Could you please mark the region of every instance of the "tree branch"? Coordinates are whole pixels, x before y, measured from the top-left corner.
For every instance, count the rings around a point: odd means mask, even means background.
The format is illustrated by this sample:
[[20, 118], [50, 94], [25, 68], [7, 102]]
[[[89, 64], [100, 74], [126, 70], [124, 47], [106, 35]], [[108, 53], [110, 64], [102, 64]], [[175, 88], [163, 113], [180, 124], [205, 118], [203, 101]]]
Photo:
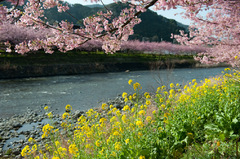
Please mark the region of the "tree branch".
[[19, 4], [19, 0], [17, 0], [17, 3], [12, 10], [7, 13], [10, 13], [16, 9]]

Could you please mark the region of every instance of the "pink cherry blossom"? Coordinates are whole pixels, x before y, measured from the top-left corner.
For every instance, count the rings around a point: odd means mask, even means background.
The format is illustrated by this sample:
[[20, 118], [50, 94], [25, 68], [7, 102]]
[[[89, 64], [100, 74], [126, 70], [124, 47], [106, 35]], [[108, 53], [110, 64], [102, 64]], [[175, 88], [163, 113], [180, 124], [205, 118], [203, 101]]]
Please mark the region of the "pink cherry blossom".
[[[25, 53], [32, 50], [43, 49], [48, 53], [52, 53], [54, 47], [61, 51], [65, 52], [81, 46], [90, 41], [95, 40], [102, 43], [102, 48], [107, 52], [113, 53], [121, 49], [121, 47], [128, 37], [134, 33], [133, 27], [142, 21], [137, 16], [151, 7], [152, 7], [156, 10], [163, 10], [176, 9], [178, 6], [185, 10], [183, 14], [184, 17], [189, 19], [193, 22], [189, 27], [189, 33], [180, 32], [180, 35], [173, 35], [176, 40], [183, 45], [187, 45], [191, 47], [204, 47], [208, 48], [199, 53], [196, 59], [209, 64], [223, 62], [227, 62], [234, 66], [239, 66], [240, 38], [240, 22], [239, 18], [240, 14], [240, 0], [154, 0], [119, 0], [123, 3], [130, 3], [130, 7], [123, 9], [119, 16], [114, 17], [111, 11], [100, 12], [83, 20], [84, 26], [78, 29], [73, 29], [73, 25], [67, 22], [60, 22], [59, 26], [50, 25], [42, 20], [44, 16], [44, 11], [57, 6], [59, 12], [64, 12], [70, 8], [65, 4], [59, 3], [59, 0], [43, 0], [39, 1], [33, 0], [29, 0], [24, 5], [24, 0], [4, 0], [10, 2], [14, 6], [19, 5], [23, 5], [24, 11], [21, 11], [14, 9], [9, 12], [5, 6], [0, 5], [0, 28], [4, 28], [5, 22], [27, 28], [31, 28], [37, 31], [46, 28], [51, 30], [51, 34], [46, 34], [44, 38], [33, 39], [21, 43], [16, 46], [16, 51], [20, 53]], [[204, 10], [208, 10], [210, 12], [204, 18], [199, 14]], [[170, 52], [176, 52], [177, 50], [174, 46]], [[90, 0], [96, 2], [100, 0]]]

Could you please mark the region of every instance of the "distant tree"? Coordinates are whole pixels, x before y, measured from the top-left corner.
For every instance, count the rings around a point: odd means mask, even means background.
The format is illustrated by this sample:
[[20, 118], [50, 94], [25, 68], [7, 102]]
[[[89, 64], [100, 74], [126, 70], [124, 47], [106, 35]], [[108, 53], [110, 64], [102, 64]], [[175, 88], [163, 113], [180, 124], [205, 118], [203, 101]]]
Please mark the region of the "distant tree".
[[152, 37], [151, 40], [151, 41], [156, 42], [160, 41], [159, 40], [158, 36], [156, 35]]

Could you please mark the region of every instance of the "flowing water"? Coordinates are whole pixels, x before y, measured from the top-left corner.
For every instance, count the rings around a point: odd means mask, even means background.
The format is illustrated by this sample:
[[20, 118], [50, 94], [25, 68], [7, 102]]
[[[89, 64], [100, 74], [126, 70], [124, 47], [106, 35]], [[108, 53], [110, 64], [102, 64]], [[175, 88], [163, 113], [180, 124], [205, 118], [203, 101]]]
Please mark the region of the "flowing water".
[[163, 85], [161, 84], [179, 83], [183, 85], [194, 79], [199, 81], [205, 78], [212, 77], [220, 75], [224, 68], [192, 68], [168, 70], [148, 71], [141, 71], [109, 73], [105, 73], [84, 75], [62, 76], [31, 78], [20, 79], [0, 80], [0, 118], [9, 117], [16, 114], [21, 114], [29, 109], [34, 110], [43, 110], [43, 107], [47, 105], [56, 113], [60, 113], [64, 112], [64, 108], [68, 104], [72, 105], [74, 109], [83, 110], [87, 110], [87, 109], [100, 106], [102, 102], [106, 102], [110, 99], [112, 99], [124, 92], [130, 93], [134, 91], [132, 89], [128, 84], [128, 80], [131, 79], [135, 82], [139, 82], [142, 86], [144, 91], [155, 92], [157, 87]]

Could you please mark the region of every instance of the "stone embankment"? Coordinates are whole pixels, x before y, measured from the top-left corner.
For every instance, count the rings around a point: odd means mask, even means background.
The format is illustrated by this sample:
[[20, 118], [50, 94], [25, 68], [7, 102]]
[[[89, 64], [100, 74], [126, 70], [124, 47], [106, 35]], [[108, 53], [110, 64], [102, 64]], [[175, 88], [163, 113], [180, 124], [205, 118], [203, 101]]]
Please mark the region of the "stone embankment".
[[[0, 118], [0, 157], [7, 158], [16, 158], [21, 159], [21, 150], [27, 145], [31, 146], [31, 142], [30, 144], [27, 140], [31, 137], [35, 139], [38, 144], [42, 147], [49, 141], [46, 139], [42, 139], [41, 134], [42, 136], [42, 127], [48, 123], [54, 123], [55, 128], [61, 129], [61, 124], [63, 121], [60, 114], [54, 114], [51, 120], [47, 118], [47, 113], [40, 111], [26, 110], [26, 113], [21, 115], [16, 115], [9, 118], [3, 119]], [[125, 105], [125, 103], [122, 97], [116, 97], [116, 98], [107, 102], [108, 105], [112, 105], [117, 108], [121, 110]], [[72, 116], [72, 121], [77, 123], [77, 119], [82, 115], [85, 115], [85, 111], [75, 110], [71, 112]], [[103, 111], [99, 108], [95, 108], [95, 110], [101, 112], [101, 116], [105, 116], [107, 112]], [[130, 108], [131, 106], [130, 102], [129, 104]]]

